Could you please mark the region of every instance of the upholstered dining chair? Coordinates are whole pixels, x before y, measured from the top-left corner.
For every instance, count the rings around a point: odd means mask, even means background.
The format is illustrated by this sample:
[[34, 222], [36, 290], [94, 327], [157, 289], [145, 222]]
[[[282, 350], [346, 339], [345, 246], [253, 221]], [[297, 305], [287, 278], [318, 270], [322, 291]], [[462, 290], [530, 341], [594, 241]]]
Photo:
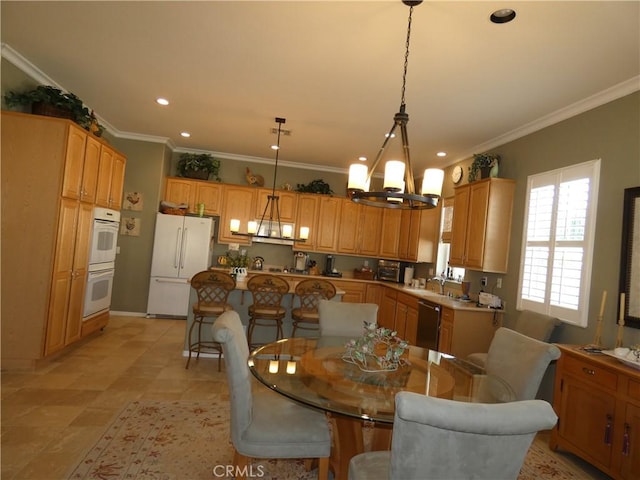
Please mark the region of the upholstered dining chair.
[[535, 398], [544, 375], [550, 363], [560, 357], [560, 351], [555, 345], [537, 340], [505, 327], [500, 327], [496, 332], [490, 345], [485, 368], [487, 374], [498, 377], [507, 383], [513, 391], [516, 400], [529, 400]]
[[253, 303], [248, 307], [249, 321], [247, 337], [250, 349], [255, 346], [252, 341], [253, 332], [256, 326], [269, 327], [276, 327], [276, 340], [283, 338], [283, 320], [286, 314], [286, 309], [282, 304], [284, 297], [289, 291], [290, 286], [284, 278], [273, 275], [259, 274], [251, 277], [247, 282], [247, 289], [252, 293]]
[[[522, 310], [518, 315], [515, 323], [512, 329], [527, 336], [548, 343], [555, 328], [561, 324], [558, 318], [535, 312], [528, 310]], [[467, 360], [483, 368], [485, 367], [487, 357], [487, 353], [480, 352], [471, 354], [467, 358]]]
[[[192, 353], [196, 353], [197, 359], [202, 351], [212, 351], [218, 353], [218, 371], [220, 371], [222, 351], [222, 346], [218, 342], [202, 341], [202, 327], [206, 324], [212, 324], [219, 315], [234, 308], [228, 302], [229, 294], [235, 289], [236, 283], [232, 276], [224, 272], [206, 270], [195, 274], [190, 281], [191, 287], [196, 291], [197, 301], [192, 307], [194, 318], [188, 333], [189, 354], [185, 369], [189, 367]], [[193, 336], [193, 330], [197, 325], [197, 334], [195, 340]]]
[[378, 305], [367, 303], [350, 303], [324, 300], [320, 300], [318, 304], [320, 336], [347, 336], [358, 337], [362, 336], [364, 329], [364, 322], [373, 323], [377, 323], [377, 319]]
[[329, 461], [331, 438], [326, 416], [322, 413], [293, 402], [285, 397], [266, 388], [259, 386], [252, 388], [252, 377], [247, 362], [249, 351], [247, 342], [239, 316], [234, 310], [220, 316], [212, 327], [214, 339], [223, 345], [226, 370], [230, 393], [231, 411], [231, 440], [235, 449], [234, 462], [237, 472], [246, 471], [251, 458], [292, 458], [319, 459], [318, 478], [323, 480], [328, 478]]
[[391, 450], [367, 452], [355, 456], [350, 460], [348, 480], [375, 480], [392, 479], [396, 480], [461, 479], [496, 480], [517, 479], [529, 447], [538, 431], [552, 428], [556, 423], [557, 417], [549, 403], [542, 400], [532, 400], [495, 404], [465, 403], [403, 391], [396, 394]]
[[292, 309], [292, 332], [291, 336], [295, 337], [297, 329], [319, 331], [319, 321], [318, 304], [320, 300], [331, 300], [336, 294], [336, 288], [330, 281], [322, 279], [308, 279], [299, 282], [295, 288], [295, 293], [298, 298], [300, 303], [299, 307]]

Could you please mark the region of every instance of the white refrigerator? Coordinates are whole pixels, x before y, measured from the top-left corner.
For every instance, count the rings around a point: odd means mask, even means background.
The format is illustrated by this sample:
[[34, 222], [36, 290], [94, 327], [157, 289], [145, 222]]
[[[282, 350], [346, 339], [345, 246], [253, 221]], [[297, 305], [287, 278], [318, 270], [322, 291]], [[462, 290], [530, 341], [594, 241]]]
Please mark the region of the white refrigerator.
[[199, 271], [206, 270], [209, 266], [214, 230], [214, 222], [212, 218], [201, 217], [181, 216], [158, 213], [156, 221], [147, 311], [147, 315], [160, 315], [186, 317], [189, 310], [190, 278]]

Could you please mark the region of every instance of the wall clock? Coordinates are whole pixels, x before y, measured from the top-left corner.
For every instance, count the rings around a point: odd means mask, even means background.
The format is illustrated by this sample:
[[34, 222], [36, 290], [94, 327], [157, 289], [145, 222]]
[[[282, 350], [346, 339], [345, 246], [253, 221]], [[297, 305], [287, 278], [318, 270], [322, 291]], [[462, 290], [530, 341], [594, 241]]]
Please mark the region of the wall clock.
[[462, 167], [458, 165], [458, 166], [454, 167], [453, 172], [452, 170], [451, 177], [454, 184], [455, 184], [459, 183], [462, 178], [463, 174], [463, 169]]

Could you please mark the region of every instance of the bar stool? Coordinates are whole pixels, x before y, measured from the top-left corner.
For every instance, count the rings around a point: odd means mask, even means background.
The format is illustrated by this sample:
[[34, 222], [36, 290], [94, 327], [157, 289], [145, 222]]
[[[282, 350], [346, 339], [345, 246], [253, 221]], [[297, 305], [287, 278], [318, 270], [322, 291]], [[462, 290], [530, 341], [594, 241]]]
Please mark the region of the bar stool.
[[336, 294], [336, 287], [329, 281], [321, 279], [308, 279], [299, 282], [295, 289], [295, 294], [299, 297], [300, 307], [292, 309], [292, 337], [295, 337], [296, 329], [319, 331], [319, 321], [318, 304], [320, 300], [331, 300]]
[[283, 298], [289, 291], [289, 284], [284, 278], [272, 275], [258, 274], [250, 278], [247, 282], [247, 289], [252, 293], [253, 303], [248, 307], [249, 319], [247, 338], [249, 348], [253, 348], [252, 340], [252, 336], [255, 326], [276, 327], [276, 340], [283, 338], [283, 333], [282, 322], [286, 314], [286, 310], [282, 303]]
[[[188, 338], [189, 348], [189, 356], [185, 368], [188, 369], [192, 353], [196, 353], [198, 359], [201, 351], [212, 351], [218, 353], [218, 372], [221, 368], [222, 345], [218, 342], [201, 340], [202, 325], [212, 325], [217, 317], [227, 311], [233, 310], [232, 306], [227, 303], [230, 292], [235, 289], [236, 283], [234, 278], [227, 273], [207, 270], [198, 273], [193, 276], [190, 282], [197, 294], [197, 302], [193, 306], [194, 320], [189, 330]], [[197, 339], [193, 340], [193, 329], [198, 324]]]

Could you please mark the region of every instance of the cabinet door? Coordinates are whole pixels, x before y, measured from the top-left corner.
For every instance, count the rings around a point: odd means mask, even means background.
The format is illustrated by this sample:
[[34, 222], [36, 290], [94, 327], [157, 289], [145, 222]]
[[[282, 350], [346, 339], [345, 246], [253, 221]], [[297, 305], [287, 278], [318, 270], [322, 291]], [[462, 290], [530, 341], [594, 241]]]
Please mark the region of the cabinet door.
[[196, 199], [194, 207], [194, 214], [196, 209], [195, 205], [202, 202], [205, 206], [204, 212], [208, 215], [220, 215], [221, 211], [221, 207], [222, 185], [209, 182], [197, 182], [196, 187]]
[[255, 219], [255, 208], [256, 190], [253, 188], [231, 185], [225, 185], [223, 188], [223, 210], [221, 214], [221, 219], [219, 227], [218, 240], [221, 243], [238, 243], [248, 245], [251, 241], [249, 237], [237, 236], [232, 235], [230, 229], [230, 219], [239, 219], [241, 224], [240, 229], [240, 233], [247, 233], [247, 222]]
[[405, 338], [405, 332], [407, 313], [407, 305], [397, 300], [395, 311], [395, 318], [394, 329], [397, 333], [400, 338]]
[[351, 303], [364, 303], [366, 294], [366, 283], [356, 282], [342, 281], [331, 279], [331, 283], [333, 283], [337, 290], [342, 290], [345, 292], [342, 298], [342, 302]]
[[109, 202], [109, 208], [120, 210], [122, 206], [122, 202], [124, 186], [124, 182], [126, 163], [126, 157], [116, 152], [113, 160], [112, 173], [110, 185]]
[[442, 224], [441, 241], [444, 243], [450, 243], [451, 239], [454, 204], [454, 197], [449, 197], [442, 200]]
[[418, 316], [417, 299], [415, 302], [415, 307], [408, 305], [406, 314], [405, 335], [404, 339], [410, 343], [410, 344], [415, 345], [417, 341], [418, 320]]
[[45, 355], [51, 354], [65, 347], [65, 334], [66, 320], [68, 315], [69, 295], [71, 290], [74, 256], [75, 237], [79, 201], [63, 198], [60, 205], [54, 262], [46, 330]]
[[379, 314], [379, 326], [386, 328], [393, 329], [395, 325], [396, 308], [397, 298], [397, 292], [390, 288], [385, 288], [383, 294], [381, 306]]
[[471, 183], [468, 211], [465, 254], [465, 265], [470, 268], [482, 269], [485, 244], [486, 224], [490, 182]]
[[454, 322], [454, 314], [453, 310], [442, 306], [441, 313], [441, 320], [438, 347], [438, 351], [444, 353], [451, 353], [453, 336]]
[[95, 203], [96, 199], [96, 194], [100, 157], [101, 146], [100, 142], [88, 134], [84, 156], [84, 164], [82, 178], [82, 187], [80, 199], [84, 202]]
[[337, 249], [338, 253], [351, 254], [357, 253], [358, 248], [359, 221], [362, 208], [360, 205], [349, 200], [345, 200], [341, 202], [340, 222], [340, 226]]
[[416, 241], [414, 237], [416, 234], [416, 230], [412, 228], [412, 222], [415, 222], [414, 218], [416, 213], [409, 210], [401, 210], [400, 238], [398, 248], [398, 256], [400, 259], [412, 261], [410, 251], [415, 245]]
[[628, 450], [623, 453], [621, 469], [624, 480], [631, 480], [640, 478], [640, 407], [632, 404], [627, 404], [624, 426], [624, 430], [622, 434], [627, 434], [629, 439]]
[[[195, 212], [196, 194], [196, 182], [180, 178], [176, 178], [168, 177], [166, 180], [164, 198], [165, 201], [177, 204], [187, 204], [191, 213]], [[205, 209], [206, 207], [206, 201], [205, 203]]]
[[613, 431], [616, 400], [614, 396], [578, 380], [571, 376], [567, 375], [562, 377], [559, 419], [559, 434], [580, 450], [587, 454], [591, 459], [605, 467], [610, 467], [612, 450], [611, 443], [606, 444], [607, 431], [611, 442], [618, 433]]
[[381, 243], [379, 253], [380, 257], [394, 259], [399, 258], [399, 253], [398, 255], [401, 230], [401, 226], [402, 210], [396, 209], [384, 209], [383, 214], [381, 232]]
[[96, 201], [97, 205], [110, 208], [110, 201], [111, 179], [114, 157], [115, 152], [107, 147], [102, 146], [100, 157], [98, 176], [98, 181], [96, 195]]
[[455, 190], [450, 249], [450, 255], [449, 262], [451, 266], [465, 267], [465, 244], [467, 236], [467, 222], [469, 211], [468, 212], [470, 193], [469, 186], [463, 186]]
[[[274, 195], [278, 197], [277, 203], [281, 221], [293, 223], [296, 221], [297, 205], [297, 195], [295, 192], [276, 190]], [[266, 218], [270, 218], [271, 212], [271, 204], [274, 204], [273, 216], [274, 220], [277, 219], [277, 214], [275, 208], [275, 203], [271, 202], [267, 210], [267, 205], [269, 196], [272, 196], [273, 190], [271, 189], [259, 189], [257, 195], [257, 201], [256, 205], [255, 218], [262, 218], [263, 214]], [[299, 229], [299, 225], [295, 226]]]
[[315, 239], [315, 251], [335, 253], [337, 245], [340, 214], [340, 209], [342, 202], [342, 198], [321, 196], [319, 201], [319, 205], [317, 229], [317, 233]]
[[374, 304], [378, 305], [377, 323], [380, 324], [381, 312], [382, 306], [382, 302], [384, 287], [380, 285], [372, 283], [366, 285], [366, 289], [365, 302]]
[[315, 195], [311, 195], [299, 194], [297, 200], [297, 205], [296, 226], [298, 233], [301, 226], [309, 227], [309, 239], [305, 242], [294, 242], [294, 248], [309, 251], [314, 251], [316, 247], [316, 239], [318, 236], [318, 224], [317, 220], [319, 209], [320, 196]]
[[65, 345], [68, 345], [80, 339], [83, 313], [84, 297], [88, 273], [88, 262], [90, 246], [90, 240], [93, 221], [93, 207], [91, 204], [81, 203], [78, 211], [73, 260], [73, 271], [71, 281], [68, 312], [67, 316], [65, 332]]
[[362, 208], [360, 219], [359, 234], [359, 242], [358, 253], [361, 255], [377, 256], [380, 249], [382, 220], [383, 214], [383, 209], [377, 207], [361, 206]]
[[81, 198], [83, 168], [87, 136], [85, 130], [70, 124], [68, 127], [68, 133], [66, 149], [64, 173], [62, 191], [62, 196], [66, 198], [77, 199]]

